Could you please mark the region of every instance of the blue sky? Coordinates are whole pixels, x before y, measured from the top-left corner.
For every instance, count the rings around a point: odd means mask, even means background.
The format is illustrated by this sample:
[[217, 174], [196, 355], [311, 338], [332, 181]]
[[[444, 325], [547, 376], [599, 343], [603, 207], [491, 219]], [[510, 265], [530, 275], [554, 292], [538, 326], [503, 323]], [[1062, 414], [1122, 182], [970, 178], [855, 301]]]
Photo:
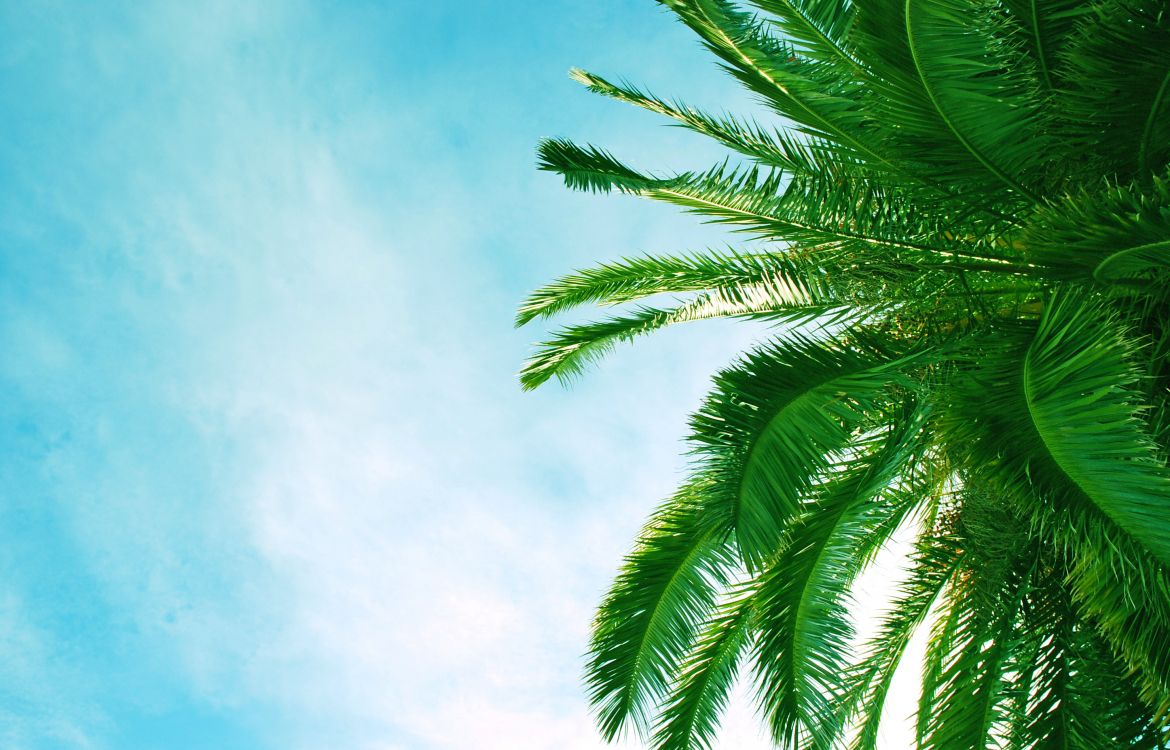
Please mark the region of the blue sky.
[[[591, 611], [647, 512], [671, 489], [682, 471], [680, 436], [710, 374], [751, 339], [746, 329], [708, 324], [665, 334], [618, 354], [574, 389], [521, 394], [514, 375], [540, 329], [512, 330], [512, 311], [526, 292], [560, 272], [624, 254], [702, 248], [725, 238], [669, 208], [618, 198], [572, 194], [534, 167], [534, 145], [542, 135], [599, 142], [647, 167], [704, 166], [720, 155], [713, 147], [641, 113], [590, 95], [565, 77], [571, 65], [621, 77], [719, 109], [747, 105], [683, 29], [648, 0], [597, 3], [359, 2], [0, 2], [0, 513], [0, 746], [17, 750], [190, 748], [527, 749], [599, 747], [578, 681]], [[763, 747], [748, 708], [735, 708], [724, 747]]]

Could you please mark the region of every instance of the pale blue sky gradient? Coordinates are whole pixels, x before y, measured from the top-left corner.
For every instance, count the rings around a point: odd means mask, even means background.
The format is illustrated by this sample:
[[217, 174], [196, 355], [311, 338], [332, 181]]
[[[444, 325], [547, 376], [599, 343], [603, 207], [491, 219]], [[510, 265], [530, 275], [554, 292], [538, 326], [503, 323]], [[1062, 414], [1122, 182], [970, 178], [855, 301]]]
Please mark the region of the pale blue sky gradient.
[[[627, 253], [699, 248], [722, 236], [671, 209], [620, 198], [572, 195], [534, 168], [534, 143], [543, 135], [599, 141], [649, 167], [702, 166], [719, 156], [712, 147], [639, 113], [589, 95], [564, 75], [575, 64], [719, 107], [744, 105], [690, 36], [648, 0], [597, 3], [0, 2], [0, 690], [0, 746], [17, 750], [57, 749], [598, 748], [578, 679], [591, 611], [646, 513], [673, 487], [683, 466], [679, 438], [710, 373], [748, 340], [738, 329], [703, 325], [623, 351], [573, 391], [520, 392], [514, 374], [541, 329], [511, 330], [512, 312], [526, 291], [564, 270]], [[737, 744], [756, 732], [746, 713]]]

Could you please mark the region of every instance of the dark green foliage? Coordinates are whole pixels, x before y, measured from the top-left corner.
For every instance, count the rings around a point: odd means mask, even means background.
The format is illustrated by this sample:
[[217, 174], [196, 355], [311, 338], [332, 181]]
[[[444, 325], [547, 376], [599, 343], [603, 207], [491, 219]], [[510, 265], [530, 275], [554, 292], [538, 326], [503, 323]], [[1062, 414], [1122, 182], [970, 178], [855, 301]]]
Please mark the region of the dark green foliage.
[[[768, 110], [755, 119], [702, 111], [581, 70], [571, 75], [596, 93], [655, 112], [730, 149], [730, 156], [714, 167], [673, 174], [647, 174], [594, 147], [558, 140], [541, 143], [539, 164], [579, 190], [626, 193], [668, 202], [750, 237], [753, 248], [628, 258], [566, 276], [534, 293], [519, 311], [520, 325], [583, 305], [624, 306], [608, 318], [555, 331], [521, 372], [525, 387], [574, 376], [617, 344], [671, 324], [722, 316], [769, 321], [773, 334], [721, 374], [691, 422], [692, 478], [651, 520], [597, 615], [587, 674], [602, 733], [611, 739], [629, 724], [656, 748], [710, 748], [733, 683], [744, 670], [775, 741], [781, 747], [874, 749], [893, 676], [914, 633], [928, 633], [917, 722], [917, 745], [931, 750], [1170, 748], [1170, 109], [1170, 4], [1165, 0], [854, 0], [661, 0]], [[850, 609], [853, 586], [874, 555], [901, 527], [916, 537], [905, 576], [873, 639], [857, 646]]]

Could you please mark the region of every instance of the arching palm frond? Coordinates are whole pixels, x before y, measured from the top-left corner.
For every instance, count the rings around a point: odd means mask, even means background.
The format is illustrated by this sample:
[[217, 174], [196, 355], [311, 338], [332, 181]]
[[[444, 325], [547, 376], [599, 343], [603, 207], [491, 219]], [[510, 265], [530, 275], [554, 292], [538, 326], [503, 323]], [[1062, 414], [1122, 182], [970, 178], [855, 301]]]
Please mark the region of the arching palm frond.
[[962, 564], [963, 552], [954, 539], [946, 536], [935, 536], [919, 542], [913, 556], [910, 576], [900, 587], [899, 595], [884, 618], [877, 635], [863, 649], [864, 657], [855, 668], [845, 687], [845, 696], [839, 706], [842, 724], [856, 712], [858, 731], [850, 750], [876, 750], [880, 723], [893, 677], [915, 632], [926, 623], [929, 614], [951, 582]]
[[965, 553], [961, 570], [949, 590], [940, 618], [944, 621], [929, 647], [936, 653], [929, 689], [923, 691], [924, 710], [920, 711], [921, 746], [929, 750], [981, 749], [1007, 727], [1009, 688], [1004, 672], [1019, 637], [1022, 610], [1036, 565], [1036, 545], [1029, 540], [1014, 515], [1003, 507], [996, 496], [969, 490], [954, 522], [956, 536]]
[[1016, 29], [1016, 41], [1027, 53], [1036, 71], [1043, 94], [1049, 96], [1069, 85], [1061, 74], [1061, 61], [1058, 56], [1066, 47], [1070, 36], [1075, 30], [1077, 21], [1091, 11], [1091, 6], [1077, 0], [1005, 0], [1004, 4]]
[[720, 288], [727, 289], [748, 288], [771, 283], [778, 292], [777, 301], [814, 299], [826, 296], [827, 288], [814, 266], [771, 254], [745, 254], [731, 250], [726, 252], [714, 251], [672, 256], [645, 256], [625, 259], [567, 275], [533, 293], [521, 308], [516, 323], [522, 325], [538, 317], [548, 317], [588, 303], [615, 304], [634, 301], [657, 294], [690, 292]]
[[1149, 286], [1170, 263], [1170, 181], [1154, 177], [1146, 187], [1136, 182], [1118, 186], [1103, 180], [1089, 189], [1082, 188], [1076, 193], [1041, 208], [1030, 225], [1020, 238], [1030, 261], [1045, 266], [1047, 275], [1069, 280], [1140, 287]]
[[1145, 432], [1137, 412], [1135, 393], [1129, 392], [1139, 375], [1126, 361], [1134, 347], [1117, 329], [1116, 321], [1099, 306], [1076, 294], [1051, 299], [1023, 362], [1022, 381], [1029, 419], [1047, 454], [1071, 484], [1110, 519], [1164, 563], [1170, 563], [1170, 527], [1165, 523], [1170, 495], [1170, 471], [1157, 461], [1155, 444]]
[[1053, 747], [1090, 748], [1098, 747], [1159, 748], [1158, 733], [1133, 686], [1124, 679], [1125, 669], [1093, 628], [1087, 626], [1076, 610], [1063, 579], [1065, 571], [1060, 559], [1045, 556], [1037, 567], [1024, 612], [1020, 647], [1011, 668], [1027, 678], [1018, 692], [1020, 720], [1013, 725], [1008, 748]]
[[[615, 84], [600, 76], [575, 68], [570, 74], [572, 78], [586, 86], [593, 92], [646, 109], [673, 119], [681, 126], [712, 139], [759, 164], [795, 173], [818, 174], [841, 169], [843, 165], [838, 162], [839, 155], [829, 149], [819, 149], [797, 140], [782, 132], [767, 130], [754, 122], [741, 120], [729, 115], [714, 116], [680, 102], [666, 101], [628, 84]], [[852, 166], [856, 169], [864, 168], [862, 163], [853, 161]]]
[[[843, 174], [787, 175], [779, 170], [738, 169], [722, 164], [705, 172], [659, 177], [639, 173], [598, 148], [577, 146], [566, 141], [546, 140], [540, 144], [540, 168], [560, 174], [570, 187], [601, 192], [613, 190], [669, 202], [752, 235], [784, 241], [808, 253], [836, 247], [855, 258], [869, 260], [879, 265], [1014, 275], [1027, 274], [1031, 269], [1011, 262], [1010, 249], [996, 233], [990, 233], [967, 212], [948, 217], [948, 221], [917, 211], [903, 190]], [[973, 259], [948, 265], [955, 258]]]
[[1123, 181], [1163, 173], [1170, 162], [1170, 60], [1164, 51], [1170, 47], [1170, 17], [1163, 2], [1144, 0], [1101, 0], [1082, 16], [1070, 41], [1057, 53], [1060, 61], [1057, 69], [1067, 86], [1067, 94], [1058, 99], [1063, 133], [1068, 140], [1068, 151], [1083, 162], [1087, 180], [1103, 176]]
[[521, 380], [525, 388], [535, 388], [553, 376], [565, 381], [580, 374], [587, 364], [601, 358], [618, 344], [672, 324], [722, 317], [733, 317], [799, 325], [815, 321], [832, 321], [841, 323], [859, 320], [877, 314], [878, 310], [859, 310], [830, 302], [813, 302], [793, 300], [791, 288], [779, 288], [773, 283], [762, 283], [749, 287], [738, 287], [730, 291], [717, 290], [667, 309], [642, 307], [626, 315], [612, 317], [599, 322], [562, 328], [554, 338], [543, 343], [540, 349], [524, 366], [521, 372]]

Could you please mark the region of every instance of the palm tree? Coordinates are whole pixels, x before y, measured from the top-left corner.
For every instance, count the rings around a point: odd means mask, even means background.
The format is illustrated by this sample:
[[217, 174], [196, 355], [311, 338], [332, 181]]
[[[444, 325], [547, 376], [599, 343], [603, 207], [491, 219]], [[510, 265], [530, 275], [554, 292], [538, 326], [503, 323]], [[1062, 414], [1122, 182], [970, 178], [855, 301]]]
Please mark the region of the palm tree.
[[[661, 749], [708, 747], [741, 666], [748, 675], [774, 741], [783, 748], [873, 748], [890, 681], [914, 632], [929, 632], [916, 727], [920, 748], [1170, 748], [1170, 118], [1170, 4], [1165, 0], [754, 0], [748, 10], [724, 0], [661, 0], [780, 123], [713, 115], [582, 71], [572, 75], [595, 92], [655, 111], [726, 146], [733, 155], [712, 169], [665, 175], [641, 172], [600, 149], [552, 139], [540, 144], [540, 163], [574, 188], [666, 200], [750, 236], [743, 249], [628, 258], [571, 274], [535, 292], [520, 309], [519, 324], [585, 304], [626, 305], [610, 318], [557, 330], [522, 369], [524, 387], [573, 377], [615, 345], [670, 324], [719, 316], [767, 321], [770, 337], [715, 377], [711, 392], [690, 423], [694, 470], [678, 492], [653, 514], [598, 611], [586, 674], [602, 733], [610, 740], [630, 725]], [[915, 533], [906, 576], [869, 642], [856, 646], [849, 611], [851, 584], [899, 527]], [[676, 296], [670, 304], [629, 304], [663, 292]]]

